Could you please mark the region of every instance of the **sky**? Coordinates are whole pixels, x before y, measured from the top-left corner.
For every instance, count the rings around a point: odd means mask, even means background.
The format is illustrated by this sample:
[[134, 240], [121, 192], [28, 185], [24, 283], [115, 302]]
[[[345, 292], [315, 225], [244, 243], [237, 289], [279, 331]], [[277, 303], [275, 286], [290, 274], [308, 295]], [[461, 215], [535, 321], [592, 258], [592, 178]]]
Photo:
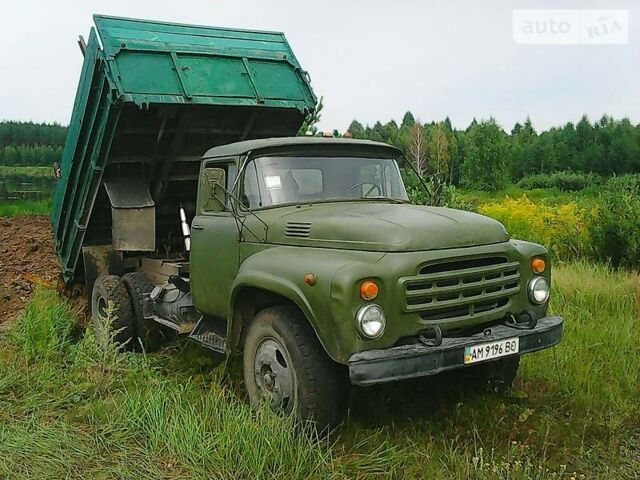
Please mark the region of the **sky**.
[[[506, 130], [529, 116], [538, 131], [579, 119], [585, 113], [594, 121], [606, 113], [616, 118], [629, 117], [633, 123], [640, 123], [640, 64], [639, 33], [640, 2], [627, 1], [461, 0], [438, 1], [388, 0], [108, 0], [59, 1], [0, 0], [0, 119], [68, 123], [83, 59], [77, 43], [78, 34], [87, 38], [94, 13], [216, 26], [283, 31], [303, 68], [310, 73], [314, 92], [325, 99], [320, 129], [345, 131], [354, 118], [365, 124], [401, 119], [408, 109], [422, 122], [440, 121], [448, 116], [456, 128], [466, 128], [473, 118], [481, 119], [493, 116]], [[613, 19], [626, 38], [620, 44], [525, 44], [516, 42], [514, 32], [514, 9], [616, 9]], [[562, 29], [561, 18], [552, 13], [538, 29], [537, 34], [553, 31], [552, 19], [557, 18], [556, 29]], [[540, 43], [540, 34], [533, 43]]]

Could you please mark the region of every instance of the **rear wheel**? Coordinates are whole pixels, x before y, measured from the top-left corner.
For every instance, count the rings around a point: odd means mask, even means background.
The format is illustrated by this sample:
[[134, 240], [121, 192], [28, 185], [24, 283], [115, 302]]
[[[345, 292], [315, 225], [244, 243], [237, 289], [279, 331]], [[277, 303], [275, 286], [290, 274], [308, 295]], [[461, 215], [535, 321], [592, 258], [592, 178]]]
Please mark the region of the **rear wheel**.
[[297, 308], [289, 306], [278, 306], [263, 310], [257, 314], [249, 328], [244, 345], [243, 364], [245, 383], [252, 405], [267, 401], [275, 410], [294, 415], [301, 420], [309, 420], [315, 423], [319, 431], [324, 431], [340, 423], [345, 411], [348, 392], [348, 384], [345, 373], [342, 368], [328, 357], [302, 314]]
[[146, 352], [151, 352], [156, 350], [169, 338], [170, 334], [164, 327], [151, 319], [144, 318], [143, 311], [143, 302], [146, 294], [149, 294], [153, 289], [155, 285], [151, 283], [143, 272], [134, 272], [125, 274], [122, 278], [125, 285], [130, 296], [135, 317], [135, 330], [137, 338], [137, 342]]
[[124, 349], [129, 350], [133, 348], [133, 340], [135, 336], [135, 326], [134, 315], [129, 295], [121, 278], [114, 275], [102, 275], [97, 278], [93, 287], [91, 301], [92, 321], [96, 335], [104, 340], [112, 339]]

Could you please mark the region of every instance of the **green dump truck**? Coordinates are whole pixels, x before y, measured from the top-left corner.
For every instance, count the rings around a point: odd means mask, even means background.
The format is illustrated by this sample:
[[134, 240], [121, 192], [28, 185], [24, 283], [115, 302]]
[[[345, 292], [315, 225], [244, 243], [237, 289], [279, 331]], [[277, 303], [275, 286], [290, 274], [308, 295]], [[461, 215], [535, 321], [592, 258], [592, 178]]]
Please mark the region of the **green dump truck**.
[[252, 403], [263, 401], [326, 428], [340, 422], [350, 384], [363, 386], [463, 369], [498, 386], [509, 387], [516, 373], [520, 355], [550, 347], [561, 340], [563, 319], [546, 315], [550, 288], [549, 253], [540, 245], [510, 239], [501, 223], [467, 211], [410, 205], [401, 176], [402, 153], [392, 146], [370, 141], [294, 136], [317, 104], [307, 76], [281, 33], [224, 29], [95, 16], [96, 29], [82, 45], [84, 62], [63, 157], [52, 218], [57, 251], [66, 283], [84, 282], [96, 324], [110, 316], [114, 337], [126, 348], [152, 350], [179, 333], [218, 353], [243, 355], [245, 384]]

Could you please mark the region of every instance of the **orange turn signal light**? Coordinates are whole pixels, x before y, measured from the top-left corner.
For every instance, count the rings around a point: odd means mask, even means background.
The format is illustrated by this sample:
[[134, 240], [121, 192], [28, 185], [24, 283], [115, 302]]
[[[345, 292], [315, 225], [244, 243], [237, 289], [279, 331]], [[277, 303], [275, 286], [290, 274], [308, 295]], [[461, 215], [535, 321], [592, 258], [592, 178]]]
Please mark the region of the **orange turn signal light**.
[[376, 298], [379, 292], [379, 288], [377, 284], [372, 281], [368, 280], [363, 282], [360, 289], [360, 294], [363, 300], [372, 300]]
[[546, 267], [546, 263], [544, 259], [539, 257], [536, 257], [531, 260], [531, 267], [534, 273], [538, 274], [543, 273]]

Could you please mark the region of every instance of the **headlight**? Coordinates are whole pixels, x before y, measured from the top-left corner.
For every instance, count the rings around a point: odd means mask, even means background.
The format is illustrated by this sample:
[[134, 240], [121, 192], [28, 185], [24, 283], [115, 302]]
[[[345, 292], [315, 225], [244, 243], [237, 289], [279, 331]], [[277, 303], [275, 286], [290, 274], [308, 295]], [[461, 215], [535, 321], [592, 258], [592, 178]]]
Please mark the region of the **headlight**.
[[379, 337], [383, 333], [385, 326], [385, 316], [381, 307], [375, 304], [367, 304], [360, 308], [357, 314], [356, 319], [357, 329], [362, 336], [369, 339], [373, 339]]
[[529, 297], [532, 302], [536, 304], [544, 304], [549, 298], [550, 290], [548, 281], [543, 277], [538, 276], [533, 278], [529, 283], [528, 287], [529, 293]]

